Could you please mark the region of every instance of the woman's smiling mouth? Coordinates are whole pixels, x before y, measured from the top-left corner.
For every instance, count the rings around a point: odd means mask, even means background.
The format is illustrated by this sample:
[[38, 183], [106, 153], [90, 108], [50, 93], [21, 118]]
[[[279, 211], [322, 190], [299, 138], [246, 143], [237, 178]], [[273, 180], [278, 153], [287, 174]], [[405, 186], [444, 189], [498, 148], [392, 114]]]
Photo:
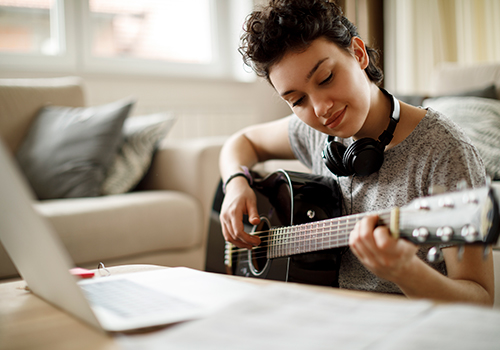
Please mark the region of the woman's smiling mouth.
[[347, 105], [343, 110], [336, 112], [332, 117], [328, 118], [324, 124], [325, 127], [332, 129], [339, 125], [345, 115], [346, 109], [347, 111]]

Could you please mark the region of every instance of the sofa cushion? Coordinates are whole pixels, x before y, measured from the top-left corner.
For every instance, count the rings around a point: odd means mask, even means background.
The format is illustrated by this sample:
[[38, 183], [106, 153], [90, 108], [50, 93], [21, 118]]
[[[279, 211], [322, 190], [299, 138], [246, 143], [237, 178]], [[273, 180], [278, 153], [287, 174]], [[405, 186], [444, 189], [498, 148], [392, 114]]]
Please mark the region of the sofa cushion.
[[444, 114], [451, 119], [461, 127], [469, 137], [478, 150], [483, 160], [488, 175], [494, 180], [500, 180], [500, 101], [496, 100], [476, 97], [440, 97], [442, 98], [428, 99], [424, 100], [424, 107], [430, 107]]
[[[492, 84], [485, 87], [476, 89], [462, 91], [455, 93], [436, 96], [432, 97], [435, 98], [441, 97], [462, 96], [479, 97], [493, 99], [498, 99], [496, 91], [496, 85]], [[422, 106], [424, 101], [427, 97], [424, 95], [396, 95], [396, 98], [403, 102], [416, 106]]]
[[114, 158], [123, 139], [122, 130], [123, 124], [132, 107], [133, 102], [129, 100], [123, 100], [101, 106], [84, 108], [76, 108], [57, 106], [49, 106], [42, 108], [33, 123], [16, 156], [21, 168], [39, 199], [65, 198], [99, 196], [102, 183], [109, 165]]
[[166, 135], [173, 125], [175, 120], [173, 116], [167, 113], [160, 113], [152, 115], [127, 118], [123, 127], [124, 137], [124, 141], [110, 168], [102, 185], [101, 193], [104, 195], [124, 193], [134, 188], [144, 176], [150, 165], [153, 154], [158, 144]]
[[184, 193], [175, 191], [141, 191], [100, 197], [51, 200], [42, 201], [35, 204], [36, 210], [49, 220], [62, 240], [76, 264], [81, 264], [102, 261], [106, 266], [108, 261], [124, 257], [146, 255], [151, 252], [170, 251], [181, 251], [201, 245], [203, 237], [202, 233], [203, 221], [201, 205], [196, 199]]
[[459, 96], [478, 97], [492, 99], [498, 99], [498, 97], [496, 93], [496, 85], [492, 84], [482, 88], [469, 90], [452, 94], [451, 94], [445, 96]]

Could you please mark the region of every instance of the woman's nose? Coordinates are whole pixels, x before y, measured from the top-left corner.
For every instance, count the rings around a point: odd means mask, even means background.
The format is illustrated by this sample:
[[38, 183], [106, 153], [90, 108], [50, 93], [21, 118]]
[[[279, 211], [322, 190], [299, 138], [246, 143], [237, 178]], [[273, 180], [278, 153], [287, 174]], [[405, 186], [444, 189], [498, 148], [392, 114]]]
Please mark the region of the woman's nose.
[[318, 97], [313, 100], [315, 114], [318, 118], [326, 116], [333, 105], [334, 104], [332, 100], [328, 98], [324, 97]]

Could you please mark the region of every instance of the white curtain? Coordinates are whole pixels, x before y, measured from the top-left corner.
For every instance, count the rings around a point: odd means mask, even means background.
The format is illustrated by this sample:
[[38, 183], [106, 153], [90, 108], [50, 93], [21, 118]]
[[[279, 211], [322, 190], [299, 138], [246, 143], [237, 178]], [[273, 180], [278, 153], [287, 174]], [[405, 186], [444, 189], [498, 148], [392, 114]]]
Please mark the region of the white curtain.
[[455, 62], [466, 65], [482, 62], [500, 62], [500, 0], [384, 0], [384, 56], [385, 86], [391, 91], [401, 94], [424, 94], [428, 92], [433, 69], [442, 62]]

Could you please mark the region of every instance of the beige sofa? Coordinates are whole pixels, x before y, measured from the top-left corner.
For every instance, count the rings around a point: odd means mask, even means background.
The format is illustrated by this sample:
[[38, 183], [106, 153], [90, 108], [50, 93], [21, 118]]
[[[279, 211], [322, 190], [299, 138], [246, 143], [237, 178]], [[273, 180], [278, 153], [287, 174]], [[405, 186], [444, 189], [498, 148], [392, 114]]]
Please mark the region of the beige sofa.
[[[56, 199], [39, 201], [34, 199], [34, 206], [54, 227], [77, 265], [94, 268], [101, 262], [108, 266], [126, 263], [147, 263], [171, 266], [186, 266], [199, 269], [204, 269], [208, 219], [219, 178], [217, 165], [220, 148], [225, 138], [221, 137], [191, 140], [180, 140], [172, 141], [167, 138], [161, 143], [153, 159], [151, 168], [136, 191], [124, 194], [87, 198]], [[15, 153], [40, 107], [49, 104], [76, 107], [85, 106], [84, 92], [82, 79], [74, 77], [46, 79], [0, 79], [0, 136], [11, 152]], [[18, 273], [0, 244], [0, 278], [15, 277]]]

